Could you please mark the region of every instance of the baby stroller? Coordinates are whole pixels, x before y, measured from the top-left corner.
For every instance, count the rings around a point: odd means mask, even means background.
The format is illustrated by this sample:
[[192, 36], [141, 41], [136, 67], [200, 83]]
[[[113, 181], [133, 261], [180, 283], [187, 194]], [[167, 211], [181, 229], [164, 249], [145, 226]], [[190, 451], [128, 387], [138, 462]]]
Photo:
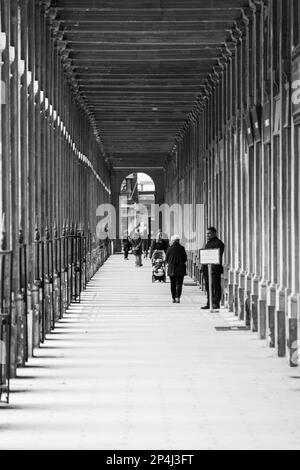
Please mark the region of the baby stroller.
[[166, 279], [165, 258], [165, 252], [163, 251], [157, 251], [159, 250], [155, 251], [152, 257], [152, 281], [153, 283], [157, 281], [166, 283]]

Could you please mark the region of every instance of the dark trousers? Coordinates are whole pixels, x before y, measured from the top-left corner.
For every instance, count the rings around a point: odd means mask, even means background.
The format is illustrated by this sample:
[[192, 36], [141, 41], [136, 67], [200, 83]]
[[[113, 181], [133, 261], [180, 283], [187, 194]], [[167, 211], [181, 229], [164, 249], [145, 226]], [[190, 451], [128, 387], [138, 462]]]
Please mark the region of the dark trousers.
[[124, 258], [127, 259], [128, 259], [129, 251], [128, 249], [124, 249]]
[[171, 284], [171, 288], [172, 298], [174, 299], [178, 298], [180, 299], [182, 294], [182, 290], [183, 286], [184, 276], [178, 276], [174, 275], [176, 276], [170, 276]]
[[136, 259], [135, 265], [138, 267], [141, 267], [142, 265], [142, 254], [137, 254], [135, 255]]
[[[212, 295], [213, 307], [217, 307], [219, 308], [222, 296], [221, 279], [221, 273], [213, 273], [212, 276]], [[210, 300], [209, 281], [209, 277], [208, 272], [206, 273], [205, 271], [204, 275], [206, 292], [207, 292], [207, 305], [211, 307], [210, 304]]]

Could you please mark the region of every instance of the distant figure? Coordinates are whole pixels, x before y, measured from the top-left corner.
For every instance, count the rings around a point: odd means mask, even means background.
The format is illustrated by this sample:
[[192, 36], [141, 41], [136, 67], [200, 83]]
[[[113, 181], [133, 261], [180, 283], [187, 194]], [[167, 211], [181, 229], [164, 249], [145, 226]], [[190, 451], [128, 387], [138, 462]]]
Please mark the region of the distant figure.
[[129, 252], [132, 246], [129, 236], [127, 231], [125, 231], [123, 240], [122, 241], [123, 248], [124, 254], [124, 259], [127, 260], [128, 260], [128, 258]]
[[168, 264], [168, 275], [171, 281], [171, 291], [172, 295], [173, 303], [180, 303], [184, 278], [186, 275], [186, 269], [187, 255], [184, 247], [180, 243], [180, 236], [174, 235], [171, 241], [172, 242], [171, 247], [167, 250], [166, 260]]
[[140, 235], [140, 234], [139, 230], [135, 230], [135, 232], [133, 236], [131, 238], [132, 251], [136, 258], [136, 260], [135, 265], [138, 267], [144, 266], [142, 264], [142, 243], [143, 241]]
[[164, 238], [163, 234], [161, 230], [159, 230], [159, 231], [157, 234], [156, 239], [152, 242], [150, 250], [150, 259], [152, 259], [152, 257], [155, 251], [164, 251], [166, 254], [169, 247], [169, 242], [167, 238]]
[[147, 227], [146, 227], [144, 223], [143, 222], [140, 228], [140, 232], [142, 240], [142, 250], [144, 254], [144, 258], [147, 259], [148, 257], [149, 252], [150, 244], [149, 245], [150, 236], [148, 233]]
[[[220, 304], [222, 296], [221, 281], [221, 276], [223, 273], [223, 262], [222, 262], [224, 251], [224, 243], [217, 238], [217, 232], [214, 227], [210, 227], [207, 231], [206, 236], [207, 241], [205, 249], [220, 249], [220, 253], [221, 257], [219, 265], [212, 265], [212, 293], [213, 309], [220, 309]], [[210, 301], [209, 282], [209, 278], [208, 265], [202, 265], [201, 269], [203, 273], [205, 282], [205, 286], [207, 294], [207, 305], [201, 309], [205, 310], [210, 309]]]
[[147, 237], [148, 238], [143, 239], [143, 248], [144, 258], [147, 259], [149, 255], [149, 251], [151, 244], [151, 239], [149, 234]]

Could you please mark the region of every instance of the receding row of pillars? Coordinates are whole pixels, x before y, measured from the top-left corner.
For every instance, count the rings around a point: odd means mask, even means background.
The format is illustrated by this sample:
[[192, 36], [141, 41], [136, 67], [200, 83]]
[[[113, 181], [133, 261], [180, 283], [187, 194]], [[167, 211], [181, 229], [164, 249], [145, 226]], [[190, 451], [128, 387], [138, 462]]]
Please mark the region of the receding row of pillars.
[[[69, 72], [69, 64], [64, 57], [57, 30], [49, 12], [49, 2], [33, 1], [1, 0], [0, 5], [0, 72], [1, 76], [0, 149], [0, 172], [1, 186], [0, 195], [1, 271], [1, 316], [7, 315], [8, 309], [12, 308], [11, 371], [15, 376], [17, 365], [24, 365], [28, 357], [65, 311], [71, 302], [78, 300], [80, 293], [88, 281], [110, 253], [110, 246], [96, 239], [97, 207], [111, 200], [110, 175], [90, 113], [78, 91]], [[13, 255], [12, 271], [4, 258]], [[8, 291], [12, 292], [12, 306], [7, 306]]]
[[[224, 304], [232, 311], [283, 357], [287, 355], [290, 365], [294, 366], [298, 364], [300, 305], [299, 235], [300, 231], [299, 161], [300, 139], [300, 61], [299, 32], [294, 21], [295, 15], [299, 18], [299, 2], [292, 0], [250, 2], [251, 8], [244, 11], [241, 18], [232, 29], [231, 40], [224, 47], [222, 56], [206, 84], [206, 89], [202, 96], [174, 150], [168, 169], [167, 199], [170, 203], [176, 201], [187, 204], [203, 204], [205, 209], [204, 222], [200, 221], [197, 230], [205, 244], [203, 227], [216, 226], [225, 244]], [[195, 276], [199, 269], [199, 252], [201, 243], [190, 254], [191, 270]]]

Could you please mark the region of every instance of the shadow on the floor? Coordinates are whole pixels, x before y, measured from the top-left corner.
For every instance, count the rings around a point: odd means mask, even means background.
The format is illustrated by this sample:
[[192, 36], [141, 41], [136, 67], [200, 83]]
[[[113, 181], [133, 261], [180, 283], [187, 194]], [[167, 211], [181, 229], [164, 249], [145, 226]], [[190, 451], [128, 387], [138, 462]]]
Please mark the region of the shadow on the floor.
[[[15, 380], [36, 380], [40, 378], [43, 379], [43, 377], [31, 376], [27, 376], [28, 375], [24, 376], [19, 376], [14, 379]], [[27, 367], [24, 369], [23, 370], [27, 369]]]
[[[43, 359], [47, 360], [54, 359], [63, 359], [64, 357], [65, 356], [57, 355], [38, 355], [37, 357], [37, 355], [33, 358], [36, 359]], [[54, 347], [52, 348], [48, 348], [46, 349], [51, 349], [55, 350], [58, 348], [54, 348]], [[27, 365], [26, 368], [28, 367]]]
[[63, 331], [59, 331], [61, 330], [63, 330], [59, 328], [51, 332], [50, 336], [46, 338], [48, 339], [47, 340], [51, 338], [51, 336], [53, 336], [67, 334], [72, 334], [73, 332], [74, 331], [69, 331], [69, 330], [64, 328]]
[[[40, 365], [29, 364], [31, 365], [26, 365], [26, 367], [22, 370], [38, 369], [49, 369], [53, 367], [47, 365], [43, 365], [39, 364]], [[40, 359], [40, 357], [37, 358]]]

